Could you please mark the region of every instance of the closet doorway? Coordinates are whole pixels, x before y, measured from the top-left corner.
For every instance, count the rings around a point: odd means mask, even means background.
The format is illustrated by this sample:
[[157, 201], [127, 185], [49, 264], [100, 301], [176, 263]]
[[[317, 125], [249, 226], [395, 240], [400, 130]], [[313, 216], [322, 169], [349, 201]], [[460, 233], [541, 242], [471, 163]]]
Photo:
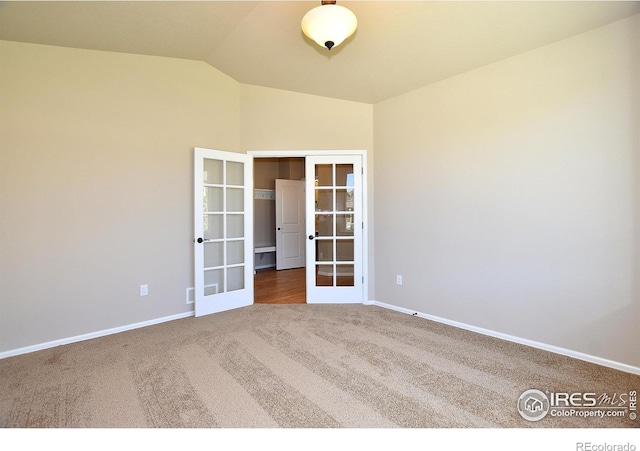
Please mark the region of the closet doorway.
[[[274, 212], [275, 178], [304, 179], [306, 282], [304, 286], [304, 302], [309, 304], [324, 303], [363, 303], [367, 296], [367, 225], [365, 219], [367, 215], [367, 157], [365, 150], [312, 150], [308, 151], [247, 151], [248, 155], [253, 157], [255, 172], [254, 220], [255, 274], [264, 269], [273, 268], [277, 251], [273, 246], [273, 236], [276, 231], [276, 218]], [[263, 201], [271, 199], [271, 208]], [[261, 165], [272, 166], [263, 171]], [[270, 172], [273, 176], [264, 176]]]
[[[284, 158], [254, 158], [254, 226], [255, 250], [254, 302], [276, 304], [306, 304], [306, 273], [304, 253], [304, 194], [301, 198], [290, 189], [283, 191], [280, 187], [294, 185], [287, 181], [305, 181], [305, 157], [288, 157]], [[302, 222], [301, 233], [293, 225], [297, 216]], [[301, 252], [300, 258], [294, 258]]]

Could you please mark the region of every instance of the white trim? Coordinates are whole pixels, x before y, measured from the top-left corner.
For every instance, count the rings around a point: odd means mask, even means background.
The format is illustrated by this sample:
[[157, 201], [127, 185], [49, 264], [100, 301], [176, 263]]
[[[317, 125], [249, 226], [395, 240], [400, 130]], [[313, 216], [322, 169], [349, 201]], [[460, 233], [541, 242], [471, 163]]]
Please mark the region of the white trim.
[[[364, 305], [373, 305], [403, 313], [416, 316], [454, 327], [470, 331], [543, 350], [619, 370], [625, 372], [640, 375], [640, 368], [626, 364], [559, 347], [521, 338], [447, 319], [380, 302], [373, 300], [363, 302]], [[153, 325], [194, 316], [194, 312], [192, 311], [146, 321], [76, 336], [11, 350], [0, 353], [0, 359], [26, 354], [50, 348], [101, 337]]]
[[520, 344], [562, 355], [592, 363], [629, 373], [640, 375], [640, 367], [637, 367], [568, 349], [506, 334], [494, 331], [432, 315], [418, 312], [409, 309], [371, 300], [365, 303], [367, 305], [373, 305], [422, 318], [488, 336]]
[[251, 155], [255, 158], [277, 158], [300, 157], [302, 158], [308, 156], [322, 156], [329, 155], [327, 156], [346, 155], [366, 155], [367, 150], [350, 150], [250, 150], [245, 153]]
[[55, 347], [105, 336], [127, 331], [153, 325], [194, 316], [194, 312], [192, 311], [155, 319], [104, 330], [62, 339], [52, 341], [39, 344], [16, 349], [0, 353], [0, 359], [16, 356]]

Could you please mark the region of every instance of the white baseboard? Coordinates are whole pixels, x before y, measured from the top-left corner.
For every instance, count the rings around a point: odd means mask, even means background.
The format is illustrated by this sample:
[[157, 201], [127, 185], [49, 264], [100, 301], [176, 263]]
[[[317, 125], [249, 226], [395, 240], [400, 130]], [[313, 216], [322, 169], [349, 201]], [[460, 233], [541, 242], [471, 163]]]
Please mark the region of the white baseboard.
[[54, 347], [73, 343], [104, 336], [153, 325], [184, 318], [194, 316], [194, 312], [192, 311], [146, 321], [118, 327], [90, 333], [66, 338], [12, 350], [0, 353], [0, 359], [29, 353]]
[[538, 342], [490, 330], [432, 315], [372, 300], [364, 303], [367, 305], [373, 305], [430, 320], [458, 328], [504, 340], [524, 345], [562, 355], [634, 374], [640, 375], [640, 367], [637, 367], [572, 350]]
[[[364, 305], [373, 305], [430, 320], [462, 329], [547, 351], [634, 374], [640, 375], [640, 367], [637, 367], [568, 349], [534, 341], [482, 328], [424, 313], [372, 300], [363, 302]], [[0, 359], [29, 353], [54, 347], [73, 343], [135, 329], [193, 316], [195, 312], [191, 311], [169, 316], [132, 324], [62, 339], [2, 352], [0, 352]]]

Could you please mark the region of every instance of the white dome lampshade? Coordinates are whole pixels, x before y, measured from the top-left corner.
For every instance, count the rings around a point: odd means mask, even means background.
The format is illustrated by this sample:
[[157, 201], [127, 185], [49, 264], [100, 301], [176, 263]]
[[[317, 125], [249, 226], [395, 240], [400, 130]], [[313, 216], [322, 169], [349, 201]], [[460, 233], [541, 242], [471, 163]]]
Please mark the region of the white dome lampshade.
[[301, 22], [301, 27], [305, 35], [316, 42], [319, 45], [325, 47], [330, 50], [339, 45], [346, 39], [354, 33], [357, 27], [357, 18], [349, 9], [335, 4], [337, 2], [323, 0], [322, 5], [312, 9], [306, 13]]

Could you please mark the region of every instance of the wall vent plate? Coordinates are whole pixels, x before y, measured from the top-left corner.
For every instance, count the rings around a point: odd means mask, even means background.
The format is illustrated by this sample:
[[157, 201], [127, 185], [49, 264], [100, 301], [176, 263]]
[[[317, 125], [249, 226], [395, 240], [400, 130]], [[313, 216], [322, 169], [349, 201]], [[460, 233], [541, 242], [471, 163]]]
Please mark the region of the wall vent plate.
[[[195, 301], [195, 291], [194, 287], [190, 287], [186, 289], [186, 304], [193, 304]], [[212, 284], [206, 285], [204, 286], [206, 294], [218, 294], [218, 284], [216, 283], [217, 284]], [[210, 289], [213, 288], [212, 290]]]

